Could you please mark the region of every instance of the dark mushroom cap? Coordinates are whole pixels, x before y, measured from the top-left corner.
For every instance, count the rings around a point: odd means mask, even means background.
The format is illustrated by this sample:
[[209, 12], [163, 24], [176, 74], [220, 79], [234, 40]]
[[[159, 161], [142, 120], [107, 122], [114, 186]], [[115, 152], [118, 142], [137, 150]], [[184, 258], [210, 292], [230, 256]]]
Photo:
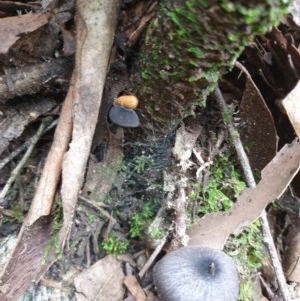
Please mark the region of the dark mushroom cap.
[[181, 248], [168, 254], [155, 265], [154, 272], [154, 281], [161, 301], [235, 301], [238, 299], [239, 285], [237, 270], [231, 258], [223, 252], [213, 248], [192, 246]]
[[140, 123], [139, 124], [139, 120], [138, 116], [134, 110], [125, 108], [120, 106], [112, 106], [112, 107], [109, 112], [109, 118], [111, 122], [122, 127], [138, 127]]

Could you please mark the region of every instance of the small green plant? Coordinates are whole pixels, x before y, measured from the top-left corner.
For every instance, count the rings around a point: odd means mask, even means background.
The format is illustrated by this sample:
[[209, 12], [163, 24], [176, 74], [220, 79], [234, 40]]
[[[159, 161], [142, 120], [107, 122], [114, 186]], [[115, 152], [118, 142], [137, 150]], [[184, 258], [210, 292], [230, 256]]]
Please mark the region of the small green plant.
[[213, 212], [224, 211], [228, 210], [232, 206], [233, 202], [232, 200], [236, 198], [241, 190], [245, 187], [245, 183], [241, 179], [239, 172], [237, 171], [230, 158], [231, 156], [230, 152], [229, 152], [219, 157], [214, 160], [213, 164], [210, 165], [209, 172], [210, 174], [209, 179], [204, 189], [197, 184], [194, 184], [192, 192], [189, 195], [189, 199], [194, 202], [199, 200], [200, 206], [199, 204], [198, 213], [201, 215]]
[[121, 238], [116, 232], [111, 232], [108, 238], [105, 242], [101, 242], [99, 245], [100, 249], [104, 251], [107, 254], [111, 254], [115, 256], [118, 255], [125, 253], [128, 248], [129, 244], [129, 243], [125, 238]]
[[144, 206], [141, 212], [134, 212], [129, 222], [130, 227], [129, 234], [131, 238], [140, 238], [144, 230], [148, 227], [155, 215], [157, 210], [157, 206], [155, 202], [149, 202], [144, 205]]
[[263, 255], [263, 249], [262, 236], [259, 222], [255, 221], [249, 226], [245, 227], [243, 231], [240, 235], [236, 236], [231, 236], [228, 241], [226, 245], [226, 252], [235, 260], [240, 276], [240, 293], [239, 299], [243, 301], [249, 301], [253, 300], [254, 289], [253, 288], [253, 284], [250, 278], [257, 273], [256, 269], [260, 268]]
[[152, 239], [160, 239], [162, 238], [164, 234], [162, 230], [158, 227], [154, 225], [150, 225], [149, 230], [148, 228], [148, 232]]

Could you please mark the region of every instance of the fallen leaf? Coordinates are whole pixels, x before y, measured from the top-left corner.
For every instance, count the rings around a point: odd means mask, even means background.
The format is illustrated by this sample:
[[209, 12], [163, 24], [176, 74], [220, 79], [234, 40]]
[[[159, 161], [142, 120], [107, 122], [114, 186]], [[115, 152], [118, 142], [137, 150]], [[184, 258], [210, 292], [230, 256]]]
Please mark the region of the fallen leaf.
[[106, 256], [106, 257], [92, 265], [89, 269], [85, 270], [75, 278], [74, 283], [77, 292], [76, 295], [77, 301], [119, 301], [123, 300], [123, 296], [125, 291], [123, 284], [124, 275], [121, 262], [111, 255]]
[[229, 211], [214, 213], [206, 215], [193, 225], [187, 232], [190, 237], [189, 245], [203, 245], [214, 248], [222, 249], [226, 240], [230, 234], [239, 232], [242, 227], [248, 225], [253, 221], [258, 218], [263, 210], [269, 203], [278, 198], [284, 191], [298, 171], [300, 164], [300, 141], [295, 141], [292, 143], [284, 146], [267, 166], [263, 169], [261, 179], [257, 186], [253, 189], [245, 188], [240, 194], [237, 201]]
[[250, 163], [252, 169], [262, 170], [275, 155], [277, 150], [277, 138], [275, 126], [272, 115], [265, 103], [265, 102], [259, 90], [251, 78], [250, 75], [246, 74], [246, 86], [239, 108], [239, 116], [241, 119], [241, 123], [239, 131], [243, 145], [249, 146], [249, 151], [248, 156]]
[[21, 34], [29, 33], [34, 31], [48, 22], [48, 14], [37, 12], [39, 13], [28, 13], [28, 14], [11, 17], [7, 17], [0, 20], [0, 37], [1, 41], [0, 48], [0, 54], [6, 54], [11, 46], [19, 39]]
[[287, 280], [299, 283], [300, 281], [300, 264], [299, 260], [300, 248], [300, 234], [299, 230], [300, 224], [300, 220], [298, 216], [294, 215], [293, 214], [290, 228], [289, 228], [286, 240], [288, 247], [284, 255], [284, 260], [283, 265], [287, 279]]
[[299, 139], [300, 137], [300, 100], [299, 102], [300, 94], [300, 80], [298, 83], [292, 91], [282, 100], [282, 104], [285, 109], [285, 110], [294, 129]]

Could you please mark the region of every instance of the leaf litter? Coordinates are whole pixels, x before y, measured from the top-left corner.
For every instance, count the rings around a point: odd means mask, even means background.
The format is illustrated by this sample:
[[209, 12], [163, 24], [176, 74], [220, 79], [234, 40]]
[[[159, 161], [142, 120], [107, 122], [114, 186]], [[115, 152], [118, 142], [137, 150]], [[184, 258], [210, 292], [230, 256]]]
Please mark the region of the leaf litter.
[[[245, 102], [255, 108], [257, 104], [255, 101], [259, 100], [261, 110], [265, 110], [268, 122], [268, 128], [266, 132], [272, 132], [271, 139], [266, 143], [270, 150], [265, 151], [264, 148], [257, 150], [262, 145], [263, 135], [259, 140], [254, 133], [262, 130], [258, 122], [253, 122], [251, 120], [246, 120], [246, 117], [255, 117], [255, 109], [252, 114], [247, 115], [248, 109], [244, 108], [244, 115], [241, 115], [241, 120], [247, 122], [247, 129], [252, 131], [252, 135], [250, 140], [254, 141], [258, 147], [255, 147], [257, 151], [252, 162], [259, 162], [259, 157], [263, 158], [262, 166], [257, 166], [258, 169], [265, 167], [262, 173], [260, 184], [253, 190], [246, 189], [232, 208], [231, 211], [209, 215], [201, 218], [194, 226], [196, 228], [200, 225], [205, 225], [206, 231], [200, 232], [195, 235], [191, 234], [191, 243], [198, 240], [198, 235], [203, 235], [204, 241], [215, 246], [222, 247], [228, 235], [234, 232], [243, 225], [250, 222], [259, 215], [259, 211], [275, 198], [280, 196], [296, 172], [299, 166], [298, 157], [298, 151], [299, 143], [295, 142], [289, 147], [285, 145], [275, 157], [276, 139], [276, 134], [274, 134], [274, 125], [269, 111], [264, 103], [264, 98], [269, 99], [266, 95], [259, 95], [256, 91], [266, 91], [261, 87], [264, 85], [269, 85], [268, 94], [274, 93], [278, 98], [278, 95], [284, 95], [285, 92], [277, 89], [275, 84], [276, 80], [272, 79], [272, 73], [266, 71], [270, 63], [275, 65], [275, 54], [279, 51], [285, 55], [288, 51], [292, 58], [294, 65], [298, 63], [297, 53], [294, 46], [289, 43], [281, 32], [274, 29], [268, 38], [262, 37], [259, 38], [261, 43], [274, 39], [283, 42], [280, 44], [286, 46], [279, 49], [273, 43], [269, 44], [270, 49], [268, 59], [268, 64], [265, 55], [263, 72], [266, 72], [260, 81], [256, 81], [255, 84], [246, 79], [246, 84], [242, 94]], [[55, 154], [57, 150], [55, 144], [52, 150], [54, 153], [50, 154], [48, 159], [51, 164], [57, 160], [57, 164], [56, 168], [61, 169], [62, 155], [68, 146], [69, 139], [72, 130], [73, 132], [73, 139], [67, 158], [68, 164], [65, 164], [66, 169], [69, 169], [68, 175], [73, 179], [70, 183], [75, 187], [69, 187], [66, 191], [66, 186], [62, 185], [65, 195], [64, 209], [63, 210], [65, 217], [65, 223], [60, 231], [59, 240], [63, 246], [67, 235], [71, 232], [70, 225], [74, 215], [75, 206], [74, 202], [75, 196], [81, 185], [83, 172], [83, 167], [87, 164], [80, 161], [82, 159], [76, 157], [77, 151], [86, 153], [84, 162], [88, 160], [88, 154], [86, 150], [91, 143], [91, 137], [81, 137], [88, 132], [93, 132], [89, 127], [95, 126], [95, 122], [85, 124], [86, 117], [85, 113], [93, 116], [93, 112], [87, 110], [86, 104], [77, 102], [78, 105], [82, 106], [82, 110], [78, 110], [78, 106], [73, 116], [67, 116], [62, 114], [62, 121], [61, 128], [67, 125], [66, 132], [66, 137], [61, 153], [57, 158]], [[29, 245], [33, 242], [36, 244], [35, 235], [37, 229], [41, 230], [37, 236], [39, 243], [39, 248], [32, 250], [38, 253], [27, 253], [23, 258], [23, 262], [28, 261], [28, 265], [38, 265], [39, 259], [44, 255], [41, 251], [49, 236], [50, 228], [54, 225], [51, 222], [51, 211], [52, 203], [50, 202], [55, 192], [55, 188], [47, 192], [49, 181], [47, 176], [44, 181], [45, 192], [49, 193], [45, 206], [41, 204], [33, 206], [27, 220], [24, 224], [20, 237], [19, 242], [12, 256], [18, 257], [18, 252], [21, 253], [24, 245], [23, 242]], [[196, 165], [198, 170], [202, 162], [209, 162], [204, 150], [200, 148], [197, 142], [204, 137], [208, 138], [209, 136], [200, 126], [194, 133], [188, 130], [189, 124], [186, 120], [178, 132], [178, 138], [181, 134], [181, 139], [175, 139], [175, 143], [176, 147], [174, 151], [177, 161], [186, 163], [179, 168], [181, 174], [183, 169], [190, 173]], [[94, 262], [81, 276], [77, 278], [78, 292], [85, 300], [97, 300], [93, 292], [90, 288], [91, 283], [84, 282], [91, 279], [89, 273], [93, 270], [94, 266], [105, 262], [110, 256], [105, 257], [99, 261], [94, 257], [91, 254], [86, 257], [92, 256], [88, 261]], [[181, 234], [181, 230], [186, 228], [185, 214], [184, 209], [187, 206], [186, 201], [187, 197], [186, 192], [190, 187], [187, 185], [186, 189], [181, 190], [181, 198], [177, 199], [183, 201], [175, 204], [175, 214], [177, 222], [176, 227], [177, 238], [179, 242], [183, 242], [185, 238], [185, 230]], [[133, 275], [125, 277], [132, 280], [127, 282], [128, 290], [135, 296], [137, 300], [143, 300], [144, 296], [141, 290], [141, 286], [146, 291], [147, 286], [141, 278], [138, 283]], [[295, 85], [296, 76], [293, 68], [290, 63], [288, 69], [290, 80], [285, 82], [286, 86], [284, 87], [287, 92]], [[124, 292], [122, 286], [123, 279], [121, 274], [120, 278], [112, 279], [119, 288], [112, 291], [120, 294], [121, 297], [110, 297], [110, 300], [122, 300]], [[137, 32], [144, 28], [145, 25], [150, 18], [146, 16], [142, 21], [139, 27], [130, 34], [132, 42], [136, 41], [136, 36]], [[103, 286], [99, 285], [98, 289], [103, 287], [103, 292], [99, 294], [99, 290], [96, 294], [99, 298], [109, 293], [109, 285], [105, 285], [105, 280]], [[21, 291], [26, 287], [26, 283], [31, 282], [34, 277], [28, 276], [28, 279], [18, 281], [23, 284], [17, 288]], [[109, 263], [107, 267], [103, 270], [103, 274], [110, 275], [113, 265], [117, 264], [119, 267], [119, 263]], [[15, 43], [16, 38], [22, 30], [18, 29], [19, 33], [13, 32], [12, 39], [6, 51]], [[37, 29], [47, 23], [46, 21], [41, 22], [37, 21], [33, 21], [33, 27]], [[223, 227], [216, 229], [215, 225], [222, 221], [221, 226], [227, 221], [230, 226], [226, 229]], [[80, 77], [85, 77], [79, 71], [84, 71], [78, 64], [75, 69], [79, 72], [75, 81]], [[100, 98], [100, 97], [91, 93], [85, 93], [83, 97]], [[5, 80], [11, 92], [14, 90], [9, 83], [9, 75]], [[103, 188], [100, 193], [106, 194], [111, 184]], [[176, 181], [183, 183], [185, 182], [185, 176], [179, 178], [175, 177]], [[23, 125], [23, 129], [15, 135], [14, 139], [17, 139], [25, 129]], [[115, 144], [108, 144], [108, 151], [114, 150]], [[17, 273], [21, 269], [13, 266], [9, 268]], [[292, 282], [297, 280], [297, 273], [290, 278]], [[5, 283], [1, 288], [2, 293], [8, 289]], [[92, 279], [97, 283], [99, 277], [93, 274]], [[281, 140], [281, 147], [286, 143], [292, 141], [287, 139], [288, 141]], [[41, 276], [44, 272], [38, 272], [38, 268], [34, 272], [36, 277], [40, 273]], [[69, 98], [72, 99], [74, 91], [69, 90]], [[295, 245], [297, 245], [297, 240], [292, 231], [288, 234], [296, 239]], [[291, 263], [287, 261], [287, 269], [291, 271]], [[75, 145], [76, 137], [83, 142]], [[53, 179], [53, 185], [56, 187], [58, 179]], [[109, 177], [109, 182], [113, 182], [114, 174]], [[82, 39], [86, 38], [84, 31], [82, 35], [78, 34]], [[65, 107], [66, 113], [71, 113], [70, 108]], [[86, 248], [88, 255], [88, 243], [82, 245]], [[91, 171], [98, 166], [91, 164]], [[95, 245], [98, 241], [94, 241], [93, 249], [97, 251]], [[50, 260], [49, 263], [53, 260], [57, 260], [53, 257], [49, 256]], [[25, 126], [30, 124], [33, 120], [28, 120]], [[234, 211], [235, 222], [233, 217], [229, 215]], [[48, 112], [41, 111], [40, 115], [47, 114]], [[69, 55], [72, 51], [61, 52]], [[194, 162], [196, 153], [199, 159]], [[119, 187], [118, 193], [122, 193], [122, 188]], [[78, 217], [78, 213], [75, 213], [75, 222]], [[98, 186], [95, 181], [91, 187]], [[252, 91], [255, 97], [249, 97]], [[250, 208], [254, 210], [249, 210], [249, 199], [251, 204]], [[76, 162], [81, 163], [79, 169]], [[279, 170], [282, 165], [286, 169]], [[82, 281], [83, 285], [81, 288], [79, 282]], [[87, 195], [91, 189], [86, 189]], [[151, 291], [149, 291], [148, 300], [151, 295]], [[143, 7], [141, 4], [140, 11], [143, 11]], [[95, 102], [95, 110], [91, 111], [96, 111], [97, 104]], [[285, 156], [292, 158], [288, 161]], [[284, 158], [289, 164], [285, 165]], [[48, 168], [48, 175], [52, 173]], [[20, 273], [19, 278], [25, 276]], [[153, 10], [150, 10], [150, 15], [153, 14]], [[34, 254], [34, 259], [29, 255]], [[88, 58], [94, 58], [92, 54]], [[282, 65], [286, 66], [286, 60]], [[254, 66], [258, 62], [252, 62]], [[251, 70], [251, 66], [245, 66]], [[296, 123], [292, 121], [292, 123], [296, 127]], [[73, 130], [70, 126], [73, 122]], [[36, 199], [44, 199], [44, 196]], [[193, 233], [193, 227], [189, 230]], [[42, 270], [46, 270], [47, 267], [43, 267]], [[207, 232], [208, 227], [212, 230]], [[188, 173], [186, 180], [190, 177]], [[267, 195], [271, 190], [272, 194]], [[94, 67], [92, 63], [90, 68]], [[241, 113], [243, 110], [241, 104]], [[273, 121], [276, 123], [276, 117]], [[219, 126], [221, 123], [215, 123]], [[143, 180], [141, 176], [138, 179]], [[222, 218], [217, 219], [214, 216]], [[65, 180], [67, 174], [65, 172]], [[165, 212], [169, 212], [170, 208]], [[67, 39], [66, 34], [64, 39]], [[93, 63], [96, 60], [92, 59]], [[41, 86], [42, 91], [44, 86]], [[61, 138], [58, 135], [57, 139]], [[12, 272], [11, 276], [15, 275]], [[209, 219], [213, 225], [208, 221]], [[4, 147], [7, 148], [8, 144]], [[153, 299], [156, 298], [152, 295]], [[276, 62], [280, 64], [282, 62]], [[292, 70], [292, 76], [290, 70]], [[270, 160], [271, 162], [267, 165]], [[254, 76], [256, 80], [258, 79]], [[250, 155], [251, 158], [251, 150]]]

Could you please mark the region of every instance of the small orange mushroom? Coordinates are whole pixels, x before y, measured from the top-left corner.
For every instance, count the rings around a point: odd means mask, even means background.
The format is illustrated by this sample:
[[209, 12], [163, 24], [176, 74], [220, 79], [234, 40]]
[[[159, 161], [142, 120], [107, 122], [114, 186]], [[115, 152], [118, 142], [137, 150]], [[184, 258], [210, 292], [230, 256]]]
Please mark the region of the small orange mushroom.
[[114, 105], [119, 106], [126, 107], [124, 108], [130, 109], [134, 109], [138, 106], [138, 102], [139, 102], [136, 96], [132, 95], [122, 95], [124, 96], [120, 96], [114, 100]]

